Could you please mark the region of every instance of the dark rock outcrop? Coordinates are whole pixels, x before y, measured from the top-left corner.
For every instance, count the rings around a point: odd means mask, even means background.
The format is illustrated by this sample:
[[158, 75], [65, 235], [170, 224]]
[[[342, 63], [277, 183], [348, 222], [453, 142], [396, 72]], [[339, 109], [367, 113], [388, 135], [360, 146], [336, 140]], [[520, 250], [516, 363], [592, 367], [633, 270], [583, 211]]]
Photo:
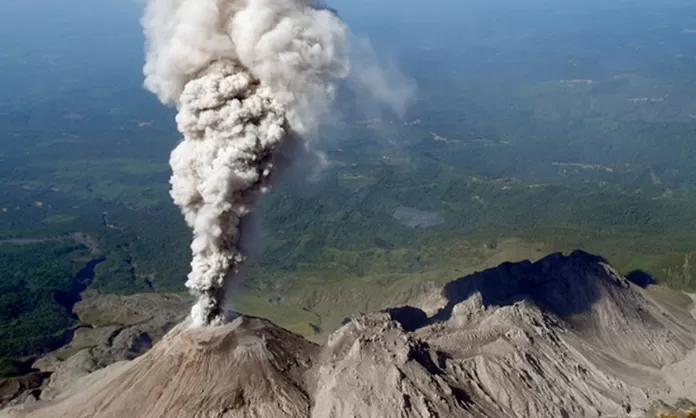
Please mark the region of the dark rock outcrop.
[[42, 372], [34, 372], [24, 376], [4, 379], [0, 379], [0, 408], [13, 403], [21, 403], [29, 398], [38, 399], [40, 393], [40, 389], [50, 373]]

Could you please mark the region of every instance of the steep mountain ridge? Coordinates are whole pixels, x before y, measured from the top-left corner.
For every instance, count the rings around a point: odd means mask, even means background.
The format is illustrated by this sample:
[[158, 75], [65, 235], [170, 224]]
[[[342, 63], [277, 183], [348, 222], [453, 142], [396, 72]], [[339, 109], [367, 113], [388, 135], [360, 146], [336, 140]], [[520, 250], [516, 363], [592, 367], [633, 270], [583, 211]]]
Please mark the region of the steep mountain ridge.
[[569, 255], [553, 254], [535, 263], [509, 263], [453, 281], [438, 294], [425, 295], [419, 307], [403, 306], [358, 317], [335, 332], [321, 348], [264, 320], [242, 316], [221, 328], [192, 329], [181, 323], [143, 356], [85, 377], [70, 390], [49, 403], [40, 402], [5, 412], [6, 416], [33, 417], [306, 417], [321, 418], [376, 417], [598, 417], [643, 416], [654, 400], [676, 401], [679, 396], [696, 395], [695, 366], [690, 360], [696, 355], [696, 320], [685, 310], [656, 301], [650, 294], [621, 276], [602, 258], [578, 251]]

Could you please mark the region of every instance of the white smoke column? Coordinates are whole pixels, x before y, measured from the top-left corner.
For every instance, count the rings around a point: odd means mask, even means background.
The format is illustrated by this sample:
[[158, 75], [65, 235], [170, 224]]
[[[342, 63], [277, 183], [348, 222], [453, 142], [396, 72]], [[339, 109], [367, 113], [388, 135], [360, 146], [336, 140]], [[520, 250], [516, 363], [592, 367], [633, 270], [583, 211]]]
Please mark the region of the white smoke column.
[[177, 125], [184, 139], [171, 154], [171, 194], [193, 232], [191, 269], [186, 285], [199, 299], [192, 311], [193, 324], [197, 326], [221, 324], [225, 319], [225, 290], [237, 275], [246, 258], [245, 244], [255, 237], [247, 236], [254, 229], [243, 227], [256, 207], [257, 201], [280, 171], [283, 150], [289, 142], [315, 128], [333, 97], [333, 81], [348, 76], [348, 63], [345, 53], [346, 34], [344, 24], [330, 11], [313, 9], [309, 0], [149, 0], [143, 21], [147, 44], [144, 85], [165, 103], [178, 106]]

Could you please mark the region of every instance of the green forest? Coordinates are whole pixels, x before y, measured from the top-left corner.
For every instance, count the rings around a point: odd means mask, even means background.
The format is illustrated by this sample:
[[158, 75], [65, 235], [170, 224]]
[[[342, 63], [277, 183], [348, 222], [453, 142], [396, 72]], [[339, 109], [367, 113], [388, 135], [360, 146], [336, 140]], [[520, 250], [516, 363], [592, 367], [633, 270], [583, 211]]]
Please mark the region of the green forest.
[[[695, 291], [696, 217], [696, 44], [685, 30], [690, 22], [684, 9], [636, 10], [618, 24], [615, 11], [600, 9], [582, 15], [554, 12], [532, 18], [525, 14], [495, 16], [500, 31], [491, 33], [493, 15], [434, 27], [415, 21], [401, 28], [384, 29], [379, 35], [418, 84], [418, 99], [401, 115], [389, 110], [369, 112], [349, 84], [338, 89], [337, 117], [321, 128], [313, 142], [327, 159], [324, 167], [308, 156], [261, 201], [259, 211], [263, 230], [240, 291], [241, 299], [266, 301], [289, 288], [300, 310], [314, 303], [312, 291], [323, 283], [347, 290], [354, 282], [365, 293], [378, 294], [399, 280], [430, 280], [432, 271], [451, 281], [462, 271], [528, 254], [507, 243], [542, 254], [579, 248], [605, 256], [624, 275], [638, 269], [675, 288]], [[23, 371], [19, 357], [56, 348], [80, 323], [71, 310], [84, 291], [121, 294], [183, 291], [189, 268], [190, 232], [170, 198], [168, 155], [178, 140], [173, 110], [164, 108], [141, 89], [140, 38], [108, 57], [110, 77], [95, 77], [86, 67], [31, 52], [9, 54], [0, 66], [10, 81], [0, 83], [8, 97], [0, 102], [0, 376]], [[40, 94], [24, 73], [52, 74]], [[574, 40], [579, 31], [588, 35], [580, 43]]]
[[71, 308], [77, 294], [86, 288], [90, 274], [84, 270], [89, 262], [89, 251], [81, 244], [40, 244], [9, 245], [5, 244], [0, 246], [0, 314], [0, 357], [23, 355], [53, 347], [56, 348], [65, 343], [64, 333], [76, 324]]

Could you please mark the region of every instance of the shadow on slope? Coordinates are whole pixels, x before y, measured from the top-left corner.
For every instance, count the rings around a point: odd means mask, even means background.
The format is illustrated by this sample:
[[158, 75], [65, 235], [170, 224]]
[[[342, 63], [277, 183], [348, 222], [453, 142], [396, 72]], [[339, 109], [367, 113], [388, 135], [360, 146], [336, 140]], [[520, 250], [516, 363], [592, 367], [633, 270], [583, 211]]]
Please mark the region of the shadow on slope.
[[648, 286], [657, 284], [656, 279], [650, 274], [644, 271], [640, 270], [635, 270], [626, 275], [626, 279], [633, 283], [642, 288], [647, 288]]
[[429, 319], [421, 309], [406, 306], [387, 310], [393, 320], [399, 322], [406, 331], [412, 331], [432, 323], [446, 321], [451, 318], [454, 307], [476, 293], [480, 293], [484, 306], [508, 306], [523, 300], [532, 302], [544, 311], [555, 314], [562, 319], [590, 311], [593, 304], [599, 299], [601, 292], [597, 278], [603, 275], [597, 269], [604, 269], [600, 263], [609, 263], [605, 258], [577, 250], [567, 256], [560, 253], [552, 254], [534, 263], [527, 261], [515, 263], [507, 262], [495, 267], [460, 278], [449, 283], [443, 288], [443, 294], [447, 300], [447, 305]]

